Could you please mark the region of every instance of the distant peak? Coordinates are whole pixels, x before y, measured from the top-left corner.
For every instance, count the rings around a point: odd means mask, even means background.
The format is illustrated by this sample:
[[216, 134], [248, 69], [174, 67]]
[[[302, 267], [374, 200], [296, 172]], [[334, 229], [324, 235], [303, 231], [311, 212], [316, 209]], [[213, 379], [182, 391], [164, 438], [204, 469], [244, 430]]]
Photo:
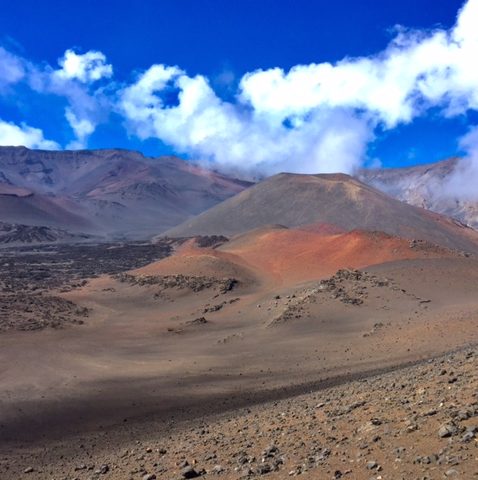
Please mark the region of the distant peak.
[[353, 181], [354, 179], [353, 177], [347, 174], [343, 173], [323, 173], [314, 175], [315, 176], [322, 179], [334, 181]]
[[357, 183], [362, 183], [355, 178], [347, 174], [343, 173], [325, 173], [311, 174], [299, 173], [283, 172], [272, 176], [268, 178], [272, 180], [277, 179], [288, 179], [300, 181], [315, 181], [319, 180], [321, 181], [340, 182]]

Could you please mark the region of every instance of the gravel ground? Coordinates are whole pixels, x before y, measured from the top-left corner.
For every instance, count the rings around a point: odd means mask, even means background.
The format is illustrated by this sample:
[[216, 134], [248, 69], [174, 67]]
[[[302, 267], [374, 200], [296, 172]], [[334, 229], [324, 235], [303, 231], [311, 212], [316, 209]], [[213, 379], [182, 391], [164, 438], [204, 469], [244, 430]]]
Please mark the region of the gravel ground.
[[131, 430], [131, 439], [117, 444], [107, 432], [97, 433], [59, 443], [45, 443], [39, 446], [7, 446], [0, 456], [0, 479], [122, 479], [143, 480], [192, 478], [196, 477], [232, 479], [264, 477], [273, 479], [297, 476], [320, 479], [409, 479], [478, 478], [478, 350], [470, 347], [411, 367], [290, 398], [219, 415], [175, 423], [174, 419], [158, 426], [157, 435], [142, 436], [137, 428]]

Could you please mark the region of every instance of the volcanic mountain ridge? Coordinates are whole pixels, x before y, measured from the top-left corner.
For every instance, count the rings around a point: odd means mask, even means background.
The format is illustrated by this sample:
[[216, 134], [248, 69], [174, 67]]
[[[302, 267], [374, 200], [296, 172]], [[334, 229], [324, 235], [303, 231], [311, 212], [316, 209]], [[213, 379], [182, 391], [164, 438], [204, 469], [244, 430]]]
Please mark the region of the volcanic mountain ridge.
[[372, 231], [381, 231], [387, 234], [409, 239], [423, 240], [446, 248], [478, 253], [478, 233], [459, 222], [438, 214], [398, 201], [350, 176], [343, 174], [332, 174], [310, 175], [282, 173], [269, 178], [174, 228], [165, 232], [169, 236], [219, 235], [232, 236], [263, 226], [277, 224], [289, 227], [295, 227], [313, 224], [331, 224], [345, 231], [358, 229]]
[[0, 147], [0, 218], [6, 222], [59, 228], [77, 232], [122, 236], [129, 238], [144, 238], [172, 227], [235, 194], [240, 192], [251, 184], [200, 167], [171, 156], [148, 158], [137, 152], [122, 150], [46, 151], [30, 150], [23, 147]]

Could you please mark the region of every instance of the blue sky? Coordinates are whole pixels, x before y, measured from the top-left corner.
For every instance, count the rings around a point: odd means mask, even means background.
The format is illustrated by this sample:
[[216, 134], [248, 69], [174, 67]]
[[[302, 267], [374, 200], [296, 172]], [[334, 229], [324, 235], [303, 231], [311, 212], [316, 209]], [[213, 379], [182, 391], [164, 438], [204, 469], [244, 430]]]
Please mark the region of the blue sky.
[[[22, 142], [41, 148], [134, 148], [151, 155], [173, 153], [210, 162], [224, 168], [276, 170], [318, 171], [349, 170], [364, 165], [398, 166], [429, 162], [464, 153], [459, 141], [477, 122], [474, 94], [459, 59], [443, 66], [440, 59], [455, 47], [443, 44], [436, 32], [453, 35], [462, 1], [421, 0], [383, 1], [244, 0], [94, 1], [68, 2], [46, 0], [42, 2], [24, 1], [2, 3], [0, 22], [0, 118], [0, 143]], [[384, 71], [393, 67], [382, 59], [407, 52], [412, 62], [415, 50], [425, 42], [433, 43], [431, 53], [437, 55], [437, 68], [454, 69], [459, 73], [446, 81], [441, 77], [429, 80], [434, 64], [415, 74], [417, 86], [423, 77], [432, 87], [403, 86], [407, 90], [402, 107], [388, 97], [397, 90], [396, 72], [388, 90], [377, 93], [388, 107], [377, 106], [373, 89], [377, 82], [375, 67]], [[345, 80], [344, 89], [364, 78], [364, 72], [373, 77], [369, 87], [343, 99], [331, 88], [317, 101], [317, 84], [310, 92], [310, 100], [296, 97], [304, 84], [304, 97], [313, 79], [330, 74], [315, 66], [326, 63], [352, 66], [350, 85]], [[193, 113], [185, 120], [185, 110], [173, 112], [180, 102], [178, 95], [188, 90], [198, 92]], [[468, 55], [476, 39], [455, 40]], [[295, 78], [287, 73], [298, 65], [303, 67]], [[326, 83], [342, 77], [338, 67], [332, 79], [324, 77]], [[405, 103], [418, 92], [424, 98], [414, 99], [412, 107]], [[357, 58], [374, 60], [363, 68]], [[277, 96], [268, 93], [277, 86]], [[149, 71], [149, 85], [143, 77]], [[163, 68], [151, 71], [153, 64]]]

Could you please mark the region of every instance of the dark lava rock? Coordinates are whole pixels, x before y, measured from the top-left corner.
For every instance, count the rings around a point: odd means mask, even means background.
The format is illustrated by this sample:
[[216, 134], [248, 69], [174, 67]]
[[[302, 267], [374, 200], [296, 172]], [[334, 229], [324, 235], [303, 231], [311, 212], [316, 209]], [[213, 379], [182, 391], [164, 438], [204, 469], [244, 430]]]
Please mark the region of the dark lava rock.
[[187, 479], [196, 478], [200, 476], [200, 474], [191, 466], [186, 466], [186, 467], [182, 469], [181, 474], [182, 478]]

